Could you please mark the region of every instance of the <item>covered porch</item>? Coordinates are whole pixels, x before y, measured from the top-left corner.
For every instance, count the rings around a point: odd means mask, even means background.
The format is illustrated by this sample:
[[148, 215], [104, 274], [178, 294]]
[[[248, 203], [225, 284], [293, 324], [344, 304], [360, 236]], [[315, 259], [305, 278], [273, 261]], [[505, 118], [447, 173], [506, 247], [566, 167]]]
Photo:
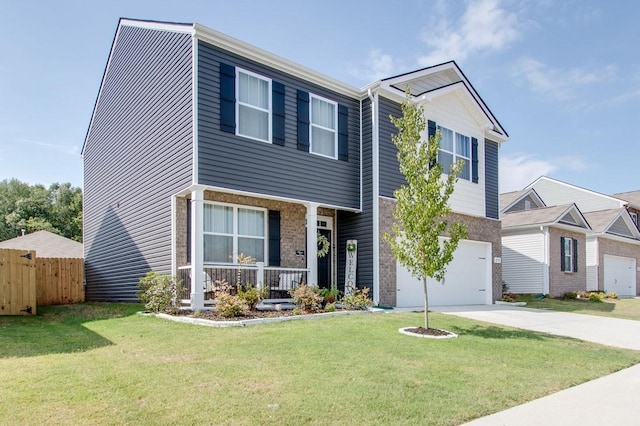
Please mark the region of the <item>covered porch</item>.
[[[251, 285], [265, 290], [268, 299], [279, 300], [290, 298], [289, 291], [302, 283], [324, 287], [328, 287], [336, 283], [336, 208], [302, 200], [291, 200], [250, 193], [231, 192], [217, 188], [204, 187], [197, 185], [172, 197], [173, 215], [173, 275], [180, 279], [182, 286], [179, 296], [182, 305], [197, 310], [212, 304], [215, 293], [223, 282], [233, 289], [238, 283]], [[327, 242], [318, 246], [318, 235], [322, 235]], [[326, 254], [318, 258], [318, 249]], [[252, 261], [246, 262], [244, 256], [252, 257]]]

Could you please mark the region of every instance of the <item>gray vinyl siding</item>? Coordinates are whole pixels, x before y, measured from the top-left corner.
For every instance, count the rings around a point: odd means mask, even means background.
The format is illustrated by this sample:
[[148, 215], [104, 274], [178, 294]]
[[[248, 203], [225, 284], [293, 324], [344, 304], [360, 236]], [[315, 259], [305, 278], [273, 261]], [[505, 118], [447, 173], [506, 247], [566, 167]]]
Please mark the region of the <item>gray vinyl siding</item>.
[[499, 219], [499, 212], [500, 208], [499, 203], [499, 176], [498, 159], [499, 147], [498, 143], [485, 139], [485, 203], [486, 217], [495, 219]]
[[186, 34], [122, 26], [114, 44], [84, 149], [84, 239], [87, 300], [136, 300], [137, 282], [150, 269], [164, 274], [171, 272], [171, 195], [189, 186], [192, 180], [192, 105], [191, 101], [192, 79], [191, 36]]
[[627, 225], [622, 217], [620, 217], [611, 225], [607, 231], [608, 233], [612, 233], [618, 235], [633, 238], [633, 236]]
[[527, 196], [523, 198], [516, 203], [511, 206], [505, 213], [512, 212], [520, 211], [524, 211], [526, 206], [525, 207], [526, 201], [529, 201], [530, 205], [530, 209], [533, 209], [542, 207], [544, 206], [539, 206], [537, 202], [531, 195], [527, 195]]
[[[373, 285], [373, 198], [372, 149], [371, 102], [367, 99], [362, 102], [362, 123], [363, 145], [362, 153], [363, 165], [363, 210], [360, 214], [338, 210], [337, 215], [338, 267], [338, 285], [340, 290], [344, 291], [345, 275], [346, 241], [350, 239], [358, 239], [357, 278], [357, 286], [361, 288], [368, 287], [372, 289]], [[374, 295], [370, 292], [370, 296]]]
[[399, 117], [402, 115], [401, 106], [397, 103], [382, 97], [379, 97], [379, 112], [378, 116], [379, 122], [379, 187], [381, 196], [394, 198], [394, 191], [405, 183], [405, 179], [399, 169], [399, 164], [397, 158], [397, 149], [391, 138], [392, 135], [397, 133], [396, 127], [391, 123], [390, 116]]
[[[262, 194], [317, 202], [322, 204], [350, 208], [360, 208], [360, 144], [359, 101], [325, 89], [279, 71], [251, 61], [201, 41], [198, 46], [198, 183], [206, 185]], [[264, 76], [285, 85], [285, 147], [245, 138], [220, 130], [220, 79], [219, 74], [220, 62], [242, 68]], [[348, 162], [323, 157], [306, 152], [297, 149], [297, 90], [303, 90], [343, 104], [349, 109], [348, 122], [349, 141], [348, 146]]]

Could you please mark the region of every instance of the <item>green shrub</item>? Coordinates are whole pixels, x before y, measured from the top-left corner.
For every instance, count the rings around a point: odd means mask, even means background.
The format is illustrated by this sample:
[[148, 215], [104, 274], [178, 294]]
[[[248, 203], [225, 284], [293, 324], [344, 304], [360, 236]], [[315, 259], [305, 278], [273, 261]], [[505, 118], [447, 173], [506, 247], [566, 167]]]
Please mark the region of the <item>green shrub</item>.
[[336, 310], [336, 303], [327, 303], [325, 306], [324, 311], [327, 312], [335, 312]]
[[242, 298], [236, 295], [232, 295], [221, 291], [218, 295], [216, 306], [216, 312], [225, 318], [233, 318], [242, 316], [246, 314], [249, 310], [249, 308]]
[[326, 304], [335, 303], [338, 298], [340, 294], [340, 292], [337, 288], [333, 287], [331, 288], [324, 288], [319, 290], [319, 295], [323, 298], [323, 302]]
[[606, 298], [606, 297], [605, 293], [601, 292], [591, 292], [589, 295], [589, 300], [593, 302], [603, 302]]
[[323, 297], [319, 293], [318, 287], [312, 286], [308, 286], [303, 284], [289, 291], [289, 293], [292, 297], [297, 308], [298, 308], [303, 312], [316, 312], [322, 308]]
[[249, 308], [250, 310], [254, 310], [257, 304], [264, 298], [266, 294], [266, 290], [262, 289], [258, 289], [250, 284], [245, 284], [243, 285], [239, 285], [237, 289], [237, 294], [244, 302]]
[[150, 311], [156, 313], [165, 311], [174, 305], [176, 293], [179, 283], [179, 281], [173, 277], [168, 275], [161, 275], [151, 271], [139, 280], [138, 286], [139, 290], [136, 294], [139, 299], [145, 304], [145, 308]]
[[362, 310], [366, 310], [368, 307], [373, 305], [372, 300], [368, 296], [369, 288], [364, 288], [360, 289], [357, 289], [351, 294], [344, 297], [342, 301], [343, 306], [348, 309]]
[[570, 300], [577, 299], [578, 295], [576, 292], [565, 292], [562, 298], [565, 300]]

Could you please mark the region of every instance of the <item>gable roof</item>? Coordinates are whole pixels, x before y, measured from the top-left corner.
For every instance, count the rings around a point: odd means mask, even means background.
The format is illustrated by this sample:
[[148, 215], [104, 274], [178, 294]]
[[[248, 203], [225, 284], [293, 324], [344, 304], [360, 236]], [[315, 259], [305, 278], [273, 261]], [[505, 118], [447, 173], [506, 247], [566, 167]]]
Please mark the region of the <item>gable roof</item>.
[[45, 258], [84, 258], [83, 248], [83, 244], [53, 233], [46, 231], [38, 231], [33, 233], [0, 242], [0, 248], [27, 250], [36, 250], [36, 257]]
[[521, 200], [528, 196], [530, 196], [538, 201], [542, 208], [546, 206], [544, 202], [533, 188], [525, 189], [526, 190], [514, 191], [500, 194], [500, 211], [505, 212], [510, 208]]
[[405, 89], [409, 87], [413, 99], [417, 101], [430, 101], [439, 96], [455, 91], [462, 93], [471, 99], [481, 115], [485, 118], [485, 125], [488, 135], [498, 142], [508, 141], [509, 135], [468, 80], [455, 61], [451, 61], [383, 79], [364, 88], [378, 87], [401, 102], [405, 96]]
[[640, 190], [635, 190], [637, 191], [632, 191], [613, 194], [612, 196], [627, 202], [637, 208], [640, 208]]
[[547, 204], [556, 205], [573, 202], [579, 207], [581, 211], [596, 211], [605, 209], [622, 207], [627, 203], [621, 199], [617, 198], [555, 179], [545, 176], [541, 176], [524, 189], [534, 188], [540, 196]]
[[607, 233], [629, 238], [640, 239], [640, 233], [629, 216], [628, 212], [623, 208], [618, 209], [613, 209], [591, 212], [583, 213], [589, 223], [593, 231], [597, 233], [603, 234]]
[[568, 204], [559, 206], [545, 207], [535, 209], [506, 213], [502, 215], [502, 228], [507, 229], [524, 228], [559, 225], [569, 227], [578, 231], [587, 231], [591, 229], [588, 223], [575, 204]]

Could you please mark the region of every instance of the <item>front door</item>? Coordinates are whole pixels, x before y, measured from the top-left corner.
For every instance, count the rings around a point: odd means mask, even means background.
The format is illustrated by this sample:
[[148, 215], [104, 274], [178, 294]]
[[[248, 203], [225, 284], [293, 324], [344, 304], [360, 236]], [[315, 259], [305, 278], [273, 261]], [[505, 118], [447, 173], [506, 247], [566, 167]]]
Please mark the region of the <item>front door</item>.
[[331, 247], [331, 230], [327, 229], [318, 229], [318, 233], [326, 237], [329, 242], [329, 250], [327, 254], [323, 257], [319, 257], [317, 262], [318, 274], [318, 286], [321, 288], [331, 288], [331, 260], [332, 256]]

